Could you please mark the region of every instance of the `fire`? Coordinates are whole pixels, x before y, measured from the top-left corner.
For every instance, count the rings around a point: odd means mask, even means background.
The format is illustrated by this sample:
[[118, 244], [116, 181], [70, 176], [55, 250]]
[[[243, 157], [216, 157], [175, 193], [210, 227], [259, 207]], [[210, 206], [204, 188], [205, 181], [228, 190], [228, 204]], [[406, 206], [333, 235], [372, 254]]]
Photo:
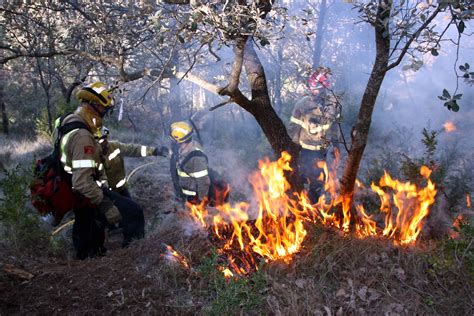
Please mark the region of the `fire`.
[[168, 262], [173, 263], [177, 263], [181, 265], [186, 269], [188, 270], [191, 268], [186, 258], [175, 250], [169, 245], [165, 245], [166, 249], [165, 253], [160, 256], [164, 257]]
[[443, 125], [445, 132], [449, 133], [452, 132], [456, 131], [457, 129], [456, 125], [453, 122], [449, 121], [448, 121], [443, 124]]
[[[259, 171], [249, 177], [254, 193], [255, 202], [249, 203], [240, 202], [234, 205], [227, 203], [217, 207], [211, 212], [204, 203], [197, 205], [188, 204], [194, 220], [212, 233], [212, 238], [219, 244], [219, 254], [227, 258], [229, 272], [236, 274], [246, 274], [258, 268], [258, 262], [262, 259], [269, 261], [281, 260], [287, 263], [291, 261], [293, 255], [301, 250], [302, 244], [307, 234], [305, 223], [319, 222], [325, 225], [334, 227], [348, 233], [352, 230], [358, 238], [364, 238], [372, 236], [391, 238], [396, 244], [406, 245], [414, 243], [419, 235], [430, 207], [434, 202], [436, 194], [435, 186], [429, 178], [431, 170], [424, 165], [419, 172], [427, 183], [426, 187], [420, 188], [409, 182], [401, 182], [393, 178], [386, 172], [377, 185], [372, 183], [371, 188], [379, 197], [381, 202], [380, 210], [384, 216], [384, 223], [377, 223], [361, 204], [355, 203], [353, 211], [350, 209], [352, 197], [340, 195], [339, 183], [336, 176], [337, 158], [330, 167], [324, 162], [318, 162], [318, 167], [323, 170], [318, 180], [324, 182], [324, 191], [316, 203], [312, 204], [306, 192], [290, 193], [291, 188], [285, 177], [285, 172], [291, 172], [290, 162], [291, 156], [285, 151], [275, 163], [265, 159], [259, 162]], [[364, 189], [362, 184], [357, 180], [358, 191]], [[224, 274], [231, 275], [223, 270]]]
[[467, 208], [471, 208], [471, 198], [469, 194], [467, 194], [466, 197], [466, 202]]
[[[402, 244], [409, 244], [414, 242], [417, 238], [422, 229], [423, 219], [429, 214], [429, 208], [435, 201], [436, 191], [435, 186], [429, 178], [431, 171], [428, 167], [422, 165], [420, 173], [423, 177], [427, 179], [427, 187], [420, 189], [415, 185], [408, 182], [404, 183], [393, 179], [386, 172], [380, 181], [378, 186], [372, 183], [372, 189], [379, 194], [382, 204], [381, 209], [386, 215], [385, 220], [386, 226], [383, 232], [383, 236], [394, 237]], [[393, 190], [393, 203], [397, 212], [393, 212], [394, 210], [393, 206], [389, 203], [387, 194], [381, 188], [388, 188]]]

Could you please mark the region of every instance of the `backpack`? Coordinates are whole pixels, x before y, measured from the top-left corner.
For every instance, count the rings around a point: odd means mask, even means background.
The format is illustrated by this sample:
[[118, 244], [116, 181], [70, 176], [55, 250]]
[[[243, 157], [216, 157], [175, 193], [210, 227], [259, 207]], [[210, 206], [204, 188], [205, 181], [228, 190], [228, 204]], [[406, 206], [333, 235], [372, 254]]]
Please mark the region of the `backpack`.
[[72, 190], [71, 175], [64, 171], [60, 159], [60, 146], [61, 138], [72, 130], [80, 128], [89, 129], [83, 122], [71, 122], [62, 126], [63, 119], [71, 113], [60, 116], [53, 152], [49, 155], [36, 161], [34, 168], [34, 175], [32, 183], [30, 184], [31, 200], [32, 204], [40, 214], [45, 215], [50, 213], [55, 217], [54, 225], [58, 225], [66, 213], [75, 207], [86, 202], [85, 198]]

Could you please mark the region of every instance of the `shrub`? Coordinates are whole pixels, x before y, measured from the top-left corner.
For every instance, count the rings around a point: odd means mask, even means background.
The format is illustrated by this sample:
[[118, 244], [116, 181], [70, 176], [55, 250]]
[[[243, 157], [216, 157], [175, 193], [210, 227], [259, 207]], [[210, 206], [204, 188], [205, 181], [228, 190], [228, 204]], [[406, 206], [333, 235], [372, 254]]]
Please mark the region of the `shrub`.
[[36, 246], [39, 241], [46, 240], [47, 235], [40, 227], [40, 219], [36, 211], [26, 206], [29, 199], [28, 191], [29, 183], [31, 182], [32, 174], [30, 171], [18, 167], [5, 173], [5, 178], [0, 181], [0, 188], [2, 189], [4, 196], [0, 209], [0, 220], [2, 223], [5, 240], [9, 241], [14, 248], [18, 250], [24, 247], [32, 246]]

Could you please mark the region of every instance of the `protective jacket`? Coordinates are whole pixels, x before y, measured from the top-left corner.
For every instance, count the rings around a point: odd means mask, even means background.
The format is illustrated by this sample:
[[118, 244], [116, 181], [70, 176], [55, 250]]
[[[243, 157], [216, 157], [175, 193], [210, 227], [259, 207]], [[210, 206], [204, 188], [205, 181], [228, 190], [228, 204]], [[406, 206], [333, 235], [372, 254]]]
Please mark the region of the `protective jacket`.
[[177, 192], [188, 201], [194, 200], [199, 201], [208, 196], [211, 181], [209, 174], [207, 157], [203, 151], [201, 144], [196, 140], [193, 139], [186, 143], [180, 144], [179, 148], [177, 151], [177, 156], [172, 159], [175, 163], [175, 170], [171, 172], [176, 172], [177, 177], [172, 177], [178, 182], [176, 186], [181, 192]]
[[126, 174], [124, 161], [124, 157], [141, 157], [152, 156], [155, 149], [156, 148], [147, 146], [134, 144], [127, 144], [116, 141], [108, 141], [108, 147], [107, 154], [104, 155], [103, 159], [109, 186], [112, 190], [119, 191], [126, 187]]
[[[97, 205], [101, 203], [103, 199], [102, 185], [107, 183], [107, 178], [104, 171], [104, 167], [101, 161], [102, 150], [90, 129], [79, 128], [71, 131], [61, 137], [60, 146], [60, 159], [64, 170], [72, 176], [72, 184], [73, 190], [81, 194], [90, 200], [93, 204]], [[80, 122], [88, 126], [87, 121], [78, 113], [73, 113], [64, 118], [62, 125], [73, 122]]]
[[324, 92], [316, 96], [307, 96], [303, 98], [296, 104], [291, 117], [288, 131], [294, 142], [302, 146], [303, 149], [314, 151], [326, 149], [331, 143], [337, 147], [338, 141], [338, 128], [336, 122], [338, 115], [336, 112], [335, 100], [328, 98]]

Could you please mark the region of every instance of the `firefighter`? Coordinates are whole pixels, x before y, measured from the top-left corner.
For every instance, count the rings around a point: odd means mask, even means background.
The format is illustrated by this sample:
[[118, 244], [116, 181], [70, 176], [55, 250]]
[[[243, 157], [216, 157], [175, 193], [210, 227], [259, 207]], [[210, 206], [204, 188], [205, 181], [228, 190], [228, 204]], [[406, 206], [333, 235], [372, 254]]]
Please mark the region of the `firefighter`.
[[208, 166], [208, 159], [197, 136], [192, 125], [185, 121], [171, 123], [170, 130], [170, 137], [172, 141], [172, 156], [170, 160], [170, 169], [177, 199], [182, 201], [186, 201], [193, 204], [198, 204], [204, 201], [211, 206], [219, 205], [227, 201], [229, 190], [229, 185], [221, 179], [219, 175]]
[[126, 174], [124, 161], [124, 157], [136, 157], [159, 156], [167, 157], [169, 154], [169, 150], [166, 146], [154, 147], [136, 144], [127, 144], [116, 141], [108, 141], [109, 130], [104, 126], [101, 131], [101, 135], [98, 135], [98, 140], [102, 147], [103, 161], [108, 181], [109, 188], [118, 193], [128, 198], [132, 198], [128, 190], [126, 180]]
[[125, 198], [120, 195], [109, 190], [103, 164], [101, 162], [102, 149], [94, 136], [102, 126], [103, 117], [113, 108], [113, 101], [111, 93], [103, 82], [96, 82], [89, 85], [84, 86], [79, 89], [76, 96], [80, 103], [75, 112], [57, 120], [56, 138], [61, 127], [74, 122], [79, 127], [61, 135], [60, 144], [60, 160], [65, 172], [70, 173], [72, 187], [77, 197], [74, 208], [75, 221], [73, 227], [72, 238], [77, 257], [79, 259], [104, 255], [106, 250], [104, 246], [105, 234], [105, 227], [107, 223], [114, 225], [122, 222], [124, 229], [124, 246], [128, 244], [132, 239], [144, 237], [144, 219], [142, 210], [134, 206], [131, 200]]
[[336, 105], [336, 101], [332, 94], [329, 90], [331, 86], [330, 76], [332, 71], [326, 67], [318, 67], [311, 75], [307, 82], [305, 96], [296, 103], [290, 121], [289, 130], [289, 134], [293, 141], [302, 147], [300, 154], [298, 163], [300, 175], [305, 186], [308, 191], [308, 196], [313, 203], [316, 203], [321, 193], [323, 183], [317, 179], [322, 171], [317, 166], [317, 161], [326, 160], [328, 150], [331, 145], [335, 154], [339, 147], [337, 120], [339, 116]]

